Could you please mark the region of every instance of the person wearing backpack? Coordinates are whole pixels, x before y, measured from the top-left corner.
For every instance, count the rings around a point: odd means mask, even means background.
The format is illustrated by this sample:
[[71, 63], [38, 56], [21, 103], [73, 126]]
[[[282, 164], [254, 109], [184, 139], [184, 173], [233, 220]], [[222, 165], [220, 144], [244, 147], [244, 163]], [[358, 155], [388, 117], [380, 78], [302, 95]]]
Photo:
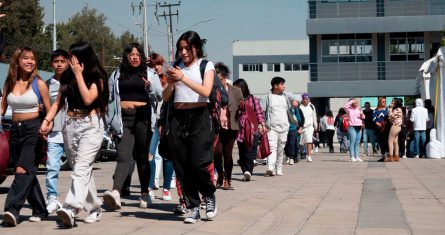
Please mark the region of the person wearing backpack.
[[[259, 135], [267, 134], [267, 130], [265, 125], [263, 111], [259, 101], [255, 96], [251, 95], [250, 91], [247, 84], [245, 80], [240, 78], [235, 81], [233, 85], [240, 88], [242, 92], [244, 100], [240, 102], [239, 117], [240, 130], [238, 131], [237, 138], [237, 142], [239, 154], [239, 159], [238, 163], [241, 168], [243, 175], [243, 181], [250, 181], [253, 173], [254, 165], [254, 160], [257, 154], [257, 149], [259, 141]], [[257, 124], [258, 128], [253, 130], [249, 129], [248, 128], [247, 118], [253, 125]], [[254, 117], [250, 116], [252, 112], [246, 112], [249, 108], [253, 111]], [[247, 131], [251, 131], [253, 133], [246, 133]]]
[[305, 122], [303, 113], [299, 107], [299, 102], [296, 96], [291, 96], [290, 101], [292, 106], [290, 109], [291, 113], [297, 121], [297, 124], [291, 123], [290, 124], [285, 150], [286, 154], [289, 158], [287, 162], [289, 165], [293, 165], [295, 163], [299, 162], [298, 155], [300, 151], [299, 150], [300, 139], [303, 128]]
[[39, 222], [42, 218], [46, 218], [48, 215], [43, 194], [37, 178], [37, 167], [40, 160], [36, 155], [36, 147], [40, 137], [39, 129], [41, 122], [39, 115], [41, 103], [47, 113], [50, 108], [50, 100], [47, 86], [37, 73], [37, 62], [36, 53], [30, 48], [24, 47], [17, 50], [13, 53], [9, 67], [8, 74], [4, 86], [4, 97], [1, 104], [1, 116], [5, 115], [8, 105], [12, 110], [12, 122], [9, 142], [10, 156], [14, 164], [15, 170], [15, 176], [6, 196], [3, 221], [10, 226], [18, 226], [20, 211], [27, 200], [32, 209], [32, 216], [28, 218], [30, 222]]
[[[47, 150], [46, 175], [47, 199], [47, 209], [49, 214], [53, 214], [62, 206], [58, 199], [59, 193], [57, 189], [60, 170], [60, 159], [65, 152], [62, 131], [66, 114], [66, 110], [64, 109], [58, 113], [54, 119], [52, 131], [48, 135], [48, 146]], [[64, 71], [69, 68], [69, 56], [68, 52], [62, 49], [56, 49], [51, 55], [51, 65], [55, 73], [53, 77], [46, 81], [48, 87], [51, 103], [55, 102], [59, 93], [60, 83], [60, 79]]]
[[344, 108], [340, 108], [334, 122], [334, 127], [336, 127], [337, 137], [338, 141], [340, 145], [340, 153], [346, 153], [348, 150], [348, 146], [349, 146], [348, 142], [347, 129], [347, 116], [345, 111]]
[[355, 162], [360, 162], [364, 161], [359, 157], [359, 149], [363, 123], [365, 116], [360, 108], [357, 98], [350, 98], [348, 102], [343, 106], [348, 116], [348, 137], [350, 141], [349, 148], [350, 161]]
[[265, 112], [265, 123], [268, 130], [268, 136], [271, 154], [268, 157], [266, 175], [269, 176], [276, 176], [274, 175], [283, 176], [283, 171], [282, 166], [284, 158], [284, 148], [287, 141], [287, 136], [291, 119], [293, 119], [289, 112], [291, 105], [288, 97], [284, 92], [285, 88], [284, 84], [286, 79], [279, 77], [274, 77], [271, 81], [271, 89], [262, 100], [262, 107]]
[[302, 97], [302, 101], [300, 107], [303, 113], [305, 122], [303, 128], [301, 141], [303, 145], [306, 145], [306, 152], [307, 156], [306, 158], [308, 162], [312, 162], [312, 157], [311, 157], [313, 146], [313, 140], [314, 132], [319, 130], [318, 129], [317, 114], [314, 105], [310, 102], [310, 98], [308, 94], [303, 92]]
[[203, 42], [198, 34], [193, 31], [187, 31], [180, 36], [176, 44], [177, 49], [175, 56], [178, 61], [177, 66], [170, 67], [167, 72], [168, 78], [168, 85], [163, 91], [163, 101], [167, 102], [172, 98], [174, 103], [171, 124], [171, 129], [168, 141], [169, 148], [172, 150], [173, 162], [177, 178], [180, 181], [187, 208], [191, 210], [184, 220], [184, 223], [195, 223], [201, 219], [200, 212], [200, 208], [201, 200], [199, 194], [200, 192], [203, 196], [206, 207], [206, 216], [208, 220], [212, 220], [217, 214], [217, 207], [215, 194], [216, 188], [212, 181], [208, 166], [212, 164], [213, 160], [213, 143], [215, 128], [212, 122], [208, 105], [212, 105], [209, 98], [211, 95], [215, 77], [215, 71], [213, 62], [208, 61], [204, 70], [203, 76], [201, 76], [200, 66], [204, 57]]
[[238, 108], [243, 96], [241, 89], [231, 85], [226, 82], [229, 77], [230, 72], [228, 68], [225, 64], [218, 62], [215, 66], [216, 73], [228, 95], [229, 101], [227, 106], [221, 107], [220, 118], [220, 129], [218, 134], [217, 132], [218, 140], [214, 152], [214, 165], [218, 174], [217, 181], [217, 187], [221, 187], [225, 190], [231, 189], [231, 180], [233, 165], [233, 156], [232, 158], [233, 147], [239, 130], [238, 113]]

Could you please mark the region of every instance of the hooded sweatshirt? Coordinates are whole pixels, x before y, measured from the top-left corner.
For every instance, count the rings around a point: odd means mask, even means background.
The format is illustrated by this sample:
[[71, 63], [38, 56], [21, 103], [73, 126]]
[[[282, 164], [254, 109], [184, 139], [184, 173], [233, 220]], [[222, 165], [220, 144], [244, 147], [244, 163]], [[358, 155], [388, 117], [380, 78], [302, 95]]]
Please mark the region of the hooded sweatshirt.
[[426, 125], [428, 120], [429, 121], [427, 109], [423, 107], [423, 100], [419, 98], [420, 99], [416, 99], [416, 106], [412, 111], [410, 119], [411, 122], [413, 122], [413, 127], [414, 131], [425, 131], [426, 129]]

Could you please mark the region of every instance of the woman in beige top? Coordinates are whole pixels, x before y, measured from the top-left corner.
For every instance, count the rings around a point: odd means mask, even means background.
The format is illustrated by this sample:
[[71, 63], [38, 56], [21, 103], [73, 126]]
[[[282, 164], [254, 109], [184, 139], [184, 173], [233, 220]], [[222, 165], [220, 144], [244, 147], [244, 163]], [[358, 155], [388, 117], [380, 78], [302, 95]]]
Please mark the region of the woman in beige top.
[[402, 101], [398, 98], [394, 98], [390, 106], [388, 115], [390, 120], [391, 126], [388, 139], [389, 151], [389, 156], [384, 160], [387, 162], [395, 161], [399, 161], [399, 153], [398, 138], [398, 134], [400, 133], [403, 117], [402, 108], [401, 110], [402, 105]]

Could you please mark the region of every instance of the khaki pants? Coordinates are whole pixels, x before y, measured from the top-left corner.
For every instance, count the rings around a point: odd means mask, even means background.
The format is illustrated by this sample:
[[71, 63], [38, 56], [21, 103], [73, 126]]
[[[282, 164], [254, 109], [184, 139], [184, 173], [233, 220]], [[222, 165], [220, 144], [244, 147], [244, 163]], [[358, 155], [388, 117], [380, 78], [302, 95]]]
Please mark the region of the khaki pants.
[[72, 180], [71, 186], [65, 200], [65, 204], [64, 207], [82, 209], [89, 211], [100, 208], [102, 202], [97, 196], [97, 192], [94, 179], [93, 170], [93, 165], [97, 154], [100, 149], [103, 140], [104, 124], [102, 120], [96, 115], [90, 117], [76, 118], [67, 117], [66, 125], [63, 130], [63, 135], [66, 154], [72, 170], [71, 176]]

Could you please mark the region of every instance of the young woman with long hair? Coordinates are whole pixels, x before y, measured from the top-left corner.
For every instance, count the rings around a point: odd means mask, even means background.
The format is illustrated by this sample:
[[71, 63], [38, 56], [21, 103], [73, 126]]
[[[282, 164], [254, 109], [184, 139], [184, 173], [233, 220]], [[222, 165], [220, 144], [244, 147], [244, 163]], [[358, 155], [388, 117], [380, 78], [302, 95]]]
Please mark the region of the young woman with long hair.
[[152, 133], [152, 128], [154, 128], [156, 104], [162, 97], [162, 89], [158, 76], [146, 64], [147, 59], [145, 54], [141, 45], [137, 43], [130, 43], [124, 50], [122, 58], [122, 62], [118, 69], [113, 72], [110, 77], [109, 87], [110, 93], [110, 109], [108, 115], [108, 120], [113, 139], [116, 145], [117, 153], [117, 162], [114, 174], [112, 190], [107, 190], [103, 195], [104, 203], [110, 208], [116, 210], [121, 209], [121, 201], [120, 199], [125, 181], [129, 174], [130, 165], [132, 158], [136, 162], [140, 184], [141, 195], [139, 207], [146, 208], [151, 201], [149, 194], [149, 186], [150, 168], [148, 154]]
[[12, 122], [9, 141], [10, 151], [10, 157], [14, 163], [15, 171], [15, 177], [13, 182], [8, 191], [8, 194], [6, 198], [3, 218], [6, 223], [12, 226], [16, 226], [18, 222], [20, 211], [27, 199], [32, 208], [32, 215], [28, 220], [32, 222], [37, 222], [48, 215], [42, 191], [36, 176], [40, 156], [36, 153], [43, 150], [38, 148], [40, 120], [39, 113], [42, 103], [45, 110], [49, 112], [50, 106], [50, 101], [46, 84], [37, 73], [37, 60], [35, 52], [31, 49], [26, 47], [17, 50], [13, 53], [4, 87], [4, 97], [1, 104], [1, 114], [4, 115], [9, 105], [12, 110]]
[[109, 93], [108, 90], [108, 78], [106, 73], [99, 61], [91, 45], [86, 42], [80, 41], [71, 45], [69, 50], [71, 57], [69, 62], [71, 67], [63, 73], [60, 82], [61, 85], [59, 95], [46, 116], [41, 126], [40, 131], [45, 134], [51, 130], [50, 124], [55, 116], [61, 108], [67, 105], [67, 113], [65, 125], [62, 130], [65, 148], [68, 160], [73, 170], [71, 176], [72, 181], [64, 203], [63, 207], [56, 212], [58, 216], [66, 227], [71, 227], [75, 225], [75, 218], [77, 213], [81, 210], [86, 210], [89, 214], [83, 221], [87, 223], [93, 223], [98, 221], [102, 218], [101, 207], [102, 201], [97, 197], [97, 193], [93, 171], [93, 165], [97, 154], [102, 144]]
[[390, 128], [390, 124], [388, 121], [388, 109], [386, 106], [386, 98], [384, 97], [379, 97], [378, 99], [378, 103], [377, 107], [374, 111], [373, 116], [373, 121], [376, 125], [375, 134], [379, 143], [382, 156], [380, 160], [377, 161], [384, 161], [389, 150], [388, 149], [388, 137]]
[[206, 206], [206, 214], [208, 221], [216, 217], [217, 209], [215, 195], [216, 186], [212, 183], [208, 166], [212, 164], [213, 158], [213, 143], [214, 131], [208, 106], [209, 102], [209, 97], [213, 86], [215, 71], [213, 63], [209, 61], [204, 70], [204, 76], [201, 78], [200, 66], [204, 57], [203, 42], [197, 33], [192, 31], [187, 31], [178, 38], [177, 45], [176, 58], [179, 62], [178, 66], [169, 68], [167, 74], [169, 78], [168, 85], [163, 92], [163, 98], [164, 102], [170, 101], [174, 90], [174, 95], [173, 99], [174, 105], [173, 115], [171, 123], [171, 134], [169, 137], [169, 146], [172, 151], [173, 162], [177, 178], [180, 180], [187, 208], [191, 209], [190, 214], [184, 220], [185, 223], [196, 223], [200, 218], [199, 208], [201, 201], [199, 193], [203, 195]]
[[335, 128], [334, 124], [335, 120], [333, 116], [333, 114], [331, 110], [328, 110], [326, 116], [326, 127], [327, 143], [329, 148], [329, 152], [334, 154], [333, 139], [335, 132]]
[[391, 125], [388, 138], [388, 144], [389, 154], [387, 158], [384, 160], [387, 162], [395, 161], [395, 162], [399, 161], [399, 153], [398, 136], [401, 130], [401, 126], [403, 122], [402, 103], [400, 99], [398, 98], [394, 98], [390, 106], [388, 114]]
[[350, 142], [349, 147], [350, 160], [353, 162], [359, 161], [360, 162], [364, 161], [359, 157], [359, 148], [362, 131], [361, 131], [365, 117], [356, 98], [352, 98], [345, 104], [344, 108], [348, 116], [348, 138]]

